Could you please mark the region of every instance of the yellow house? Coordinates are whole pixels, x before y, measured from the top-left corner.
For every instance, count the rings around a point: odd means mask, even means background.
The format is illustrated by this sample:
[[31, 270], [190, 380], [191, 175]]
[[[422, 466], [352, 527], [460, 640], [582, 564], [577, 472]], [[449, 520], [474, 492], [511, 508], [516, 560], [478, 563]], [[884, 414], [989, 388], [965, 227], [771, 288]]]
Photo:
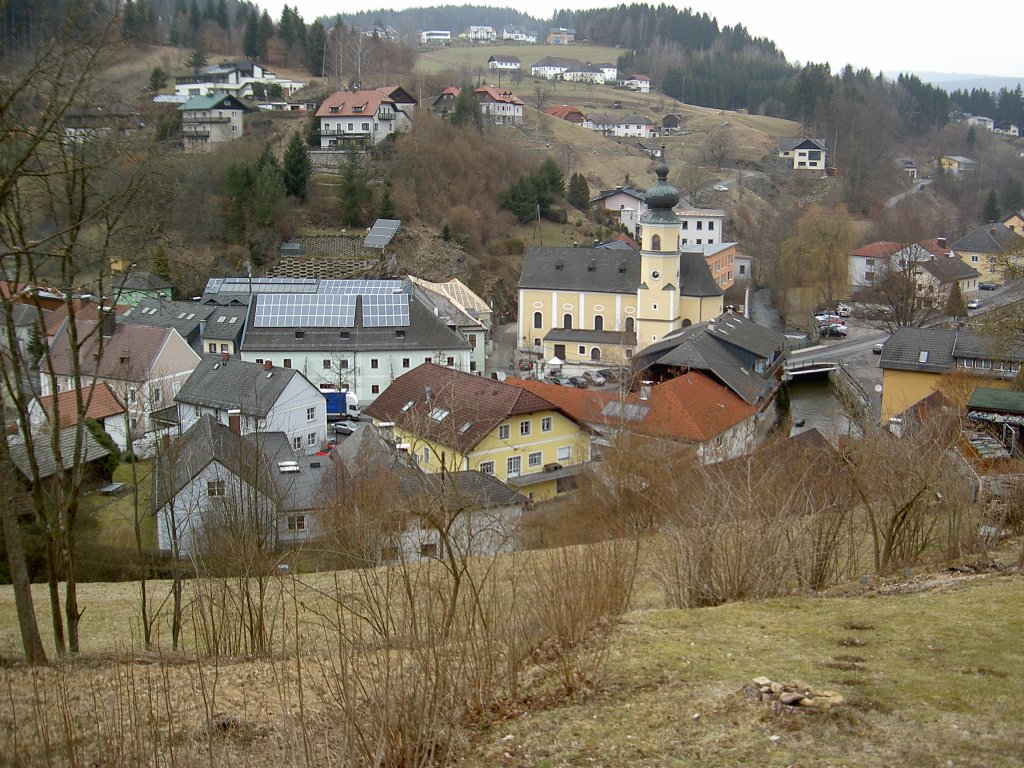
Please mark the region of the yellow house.
[[951, 249], [953, 254], [978, 271], [980, 282], [1002, 283], [1014, 279], [1024, 267], [1024, 237], [1002, 223], [993, 223], [980, 226], [952, 244]]
[[1024, 236], [1024, 209], [1013, 212], [1003, 219], [1001, 223], [1014, 233]]
[[422, 470], [429, 473], [475, 470], [493, 476], [535, 500], [545, 500], [574, 487], [574, 478], [590, 459], [590, 432], [551, 402], [523, 388], [426, 362], [396, 379], [366, 410], [380, 430], [390, 430], [395, 443], [410, 454]]
[[952, 155], [939, 157], [939, 166], [942, 172], [959, 177], [976, 171], [978, 167], [978, 162], [963, 156]]
[[967, 388], [973, 388], [975, 381], [989, 387], [1008, 389], [1020, 372], [1021, 363], [1024, 359], [1024, 344], [1020, 341], [1009, 343], [973, 332], [905, 327], [897, 330], [884, 345], [879, 364], [883, 371], [881, 423], [886, 424], [893, 417], [932, 394], [949, 381], [949, 374], [959, 374]]
[[679, 203], [679, 192], [666, 182], [669, 169], [663, 158], [656, 168], [658, 182], [645, 193], [647, 209], [641, 217], [641, 252], [623, 248], [531, 248], [527, 253], [518, 287], [518, 345], [520, 350], [571, 363], [607, 361], [624, 364], [633, 355], [674, 330], [715, 318], [723, 312], [723, 290], [713, 277], [703, 253], [681, 253], [682, 221], [672, 209]]

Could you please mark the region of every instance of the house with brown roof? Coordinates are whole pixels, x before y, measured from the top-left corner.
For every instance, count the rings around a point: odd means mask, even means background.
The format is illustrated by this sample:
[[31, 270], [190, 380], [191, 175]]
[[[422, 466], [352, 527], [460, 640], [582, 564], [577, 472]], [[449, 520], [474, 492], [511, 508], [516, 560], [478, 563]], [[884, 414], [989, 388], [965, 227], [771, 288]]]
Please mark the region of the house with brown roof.
[[397, 378], [365, 411], [401, 450], [407, 451], [421, 470], [431, 474], [473, 470], [492, 475], [536, 501], [547, 499], [574, 487], [574, 478], [591, 458], [590, 431], [554, 403], [522, 387], [447, 368], [428, 362]]
[[[125, 420], [125, 408], [109, 385], [105, 383], [82, 387], [81, 396], [85, 419], [95, 419], [111, 437], [120, 450], [124, 451], [127, 447], [127, 432]], [[55, 396], [51, 395], [34, 398], [28, 405], [29, 423], [34, 434], [39, 434], [43, 431], [52, 428], [51, 421], [56, 410], [57, 420], [61, 430], [77, 425], [79, 419], [78, 392], [74, 390], [66, 390]]]
[[482, 114], [489, 117], [497, 124], [518, 125], [522, 123], [524, 102], [511, 91], [503, 90], [485, 84], [474, 89], [474, 95], [478, 102]]
[[412, 123], [411, 106], [402, 89], [396, 85], [381, 88], [338, 91], [326, 98], [316, 113], [319, 124], [321, 149], [357, 147], [364, 148], [375, 145], [394, 133], [407, 130]]
[[694, 445], [702, 461], [714, 462], [748, 453], [755, 447], [758, 422], [758, 409], [703, 373], [695, 370], [654, 385], [643, 385], [640, 392], [623, 396], [613, 392], [566, 387], [537, 381], [516, 381], [512, 382], [555, 404], [570, 416], [594, 430], [596, 445], [607, 445], [615, 432], [625, 429], [650, 437]]
[[572, 123], [581, 126], [586, 122], [586, 116], [578, 107], [570, 105], [556, 105], [546, 109], [545, 113]]
[[1024, 265], [1024, 236], [1002, 223], [992, 223], [978, 227], [952, 244], [951, 248], [952, 252], [978, 271], [981, 281], [1001, 284], [1010, 280]]
[[[201, 360], [175, 329], [130, 325], [115, 325], [113, 315], [107, 313], [98, 323], [85, 320], [76, 320], [77, 344], [70, 342], [69, 324], [65, 323], [51, 344], [49, 358], [53, 373], [52, 379], [46, 365], [41, 366], [41, 394], [47, 396], [94, 384], [107, 384], [128, 410], [129, 438], [142, 438], [158, 429], [152, 419], [152, 412], [173, 404], [174, 396]], [[144, 440], [133, 450], [143, 454], [151, 447]]]

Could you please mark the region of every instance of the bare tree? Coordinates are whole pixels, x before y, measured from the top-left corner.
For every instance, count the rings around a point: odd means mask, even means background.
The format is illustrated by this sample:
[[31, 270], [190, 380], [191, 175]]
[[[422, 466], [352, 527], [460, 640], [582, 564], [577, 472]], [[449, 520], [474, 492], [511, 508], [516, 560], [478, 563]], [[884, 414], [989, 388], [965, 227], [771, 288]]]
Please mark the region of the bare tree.
[[712, 183], [714, 178], [701, 166], [697, 163], [683, 163], [673, 177], [675, 182], [687, 204], [695, 208], [706, 208], [712, 203], [713, 197]]
[[715, 164], [717, 171], [721, 171], [723, 166], [735, 153], [735, 141], [730, 130], [727, 126], [718, 126], [709, 132], [703, 144], [703, 153], [707, 159]]
[[535, 81], [532, 96], [531, 105], [539, 112], [543, 112], [548, 103], [550, 97], [553, 91], [552, 83], [546, 81]]

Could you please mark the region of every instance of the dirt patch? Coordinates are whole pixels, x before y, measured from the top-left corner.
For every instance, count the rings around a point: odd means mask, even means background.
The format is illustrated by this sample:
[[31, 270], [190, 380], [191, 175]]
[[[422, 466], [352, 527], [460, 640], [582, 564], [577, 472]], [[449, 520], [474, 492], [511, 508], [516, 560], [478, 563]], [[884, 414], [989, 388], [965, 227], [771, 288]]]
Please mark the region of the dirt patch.
[[848, 648], [853, 647], [858, 648], [867, 646], [867, 642], [856, 638], [843, 638], [836, 643], [841, 647], [846, 647]]
[[844, 629], [852, 631], [870, 631], [876, 629], [876, 625], [869, 623], [865, 623], [854, 621], [847, 621], [841, 625]]

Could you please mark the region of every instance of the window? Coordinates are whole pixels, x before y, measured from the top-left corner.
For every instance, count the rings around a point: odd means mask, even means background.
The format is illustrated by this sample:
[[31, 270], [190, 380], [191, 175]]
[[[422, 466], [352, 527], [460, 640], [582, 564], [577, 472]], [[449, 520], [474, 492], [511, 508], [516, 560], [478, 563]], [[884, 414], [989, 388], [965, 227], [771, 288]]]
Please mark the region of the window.
[[572, 329], [573, 325], [572, 316], [569, 312], [563, 315], [563, 329]]
[[160, 387], [156, 385], [152, 392], [152, 399], [153, 403], [160, 403], [162, 398], [162, 391]]
[[624, 327], [626, 333], [633, 333], [635, 329], [635, 321], [633, 317], [626, 317]]
[[451, 367], [454, 366], [455, 362], [455, 358], [450, 356], [448, 357], [447, 358], [447, 366]]
[[370, 362], [371, 362], [371, 369], [378, 369], [379, 367], [379, 359], [375, 358], [372, 358]]
[[510, 437], [510, 425], [506, 424], [499, 425], [499, 439], [504, 440], [508, 440]]
[[302, 440], [301, 436], [293, 437], [293, 450], [302, 450]]
[[286, 357], [283, 361], [283, 367], [289, 369], [292, 367], [292, 360]]
[[329, 359], [323, 359], [322, 362], [322, 368], [326, 370], [331, 368], [331, 360]]
[[708, 230], [714, 231], [714, 221], [709, 221], [708, 224]]
[[299, 514], [295, 515], [289, 515], [287, 520], [288, 531], [303, 531], [306, 527], [305, 515]]
[[313, 421], [316, 416], [316, 407], [308, 407], [306, 413], [307, 421]]
[[365, 131], [369, 131], [371, 125], [367, 122], [363, 122], [365, 123], [362, 123], [362, 130]]
[[538, 311], [539, 312], [534, 312], [533, 319], [533, 328], [539, 329], [543, 327], [542, 322], [542, 313]]
[[661, 247], [661, 239], [659, 235], [656, 234], [652, 236], [651, 246], [653, 251], [660, 251]]
[[130, 419], [130, 431], [134, 433], [138, 427], [138, 418], [134, 417]]
[[599, 361], [601, 358], [601, 350], [597, 347], [593, 347], [591, 350], [591, 361]]
[[223, 354], [223, 352], [227, 352], [229, 351], [227, 343], [222, 343], [220, 346], [220, 350]]
[[594, 319], [594, 331], [603, 331], [604, 327], [603, 315], [596, 315]]
[[137, 403], [137, 390], [134, 388], [130, 388], [128, 391], [128, 397], [129, 403]]
[[564, 446], [558, 448], [557, 453], [557, 460], [559, 463], [571, 461], [572, 454], [572, 450], [571, 446]]
[[652, 311], [657, 311], [658, 309], [658, 305], [657, 303], [653, 303], [652, 306]]
[[543, 461], [543, 457], [542, 452], [533, 452], [528, 455], [528, 467], [537, 467], [541, 466]]
[[550, 432], [552, 429], [552, 417], [542, 417], [541, 422], [541, 432]]
[[688, 230], [688, 221], [683, 221], [682, 225], [682, 229], [684, 230]]
[[430, 363], [432, 362], [432, 358], [428, 356], [424, 358], [424, 363]]
[[514, 456], [507, 459], [507, 477], [510, 478], [517, 477], [521, 471], [521, 456]]
[[210, 353], [214, 353], [217, 351], [217, 347], [216, 343], [209, 343], [208, 346], [208, 350]]
[[484, 474], [493, 475], [495, 467], [494, 461], [484, 461], [479, 464], [479, 471]]
[[976, 255], [972, 255], [971, 258], [971, 262], [974, 263], [978, 263], [980, 258]]
[[380, 386], [376, 384], [375, 384], [371, 386], [371, 394], [379, 394], [380, 392]]
[[226, 495], [226, 483], [224, 479], [218, 479], [207, 482], [208, 497], [222, 497]]
[[343, 359], [339, 361], [338, 365], [340, 369], [346, 369], [349, 367], [349, 363], [347, 359]]
[[536, 348], [541, 346], [541, 339], [538, 337], [533, 339], [533, 344]]
[[410, 366], [410, 358], [403, 358], [402, 361], [402, 367], [405, 368], [409, 368]]
[[531, 423], [528, 419], [520, 422], [520, 436], [529, 436], [531, 433]]
[[426, 464], [430, 464], [430, 451], [429, 447], [423, 447], [422, 450], [422, 463]]
[[703, 228], [703, 221], [697, 221], [696, 224], [696, 229], [698, 230], [702, 230]]

